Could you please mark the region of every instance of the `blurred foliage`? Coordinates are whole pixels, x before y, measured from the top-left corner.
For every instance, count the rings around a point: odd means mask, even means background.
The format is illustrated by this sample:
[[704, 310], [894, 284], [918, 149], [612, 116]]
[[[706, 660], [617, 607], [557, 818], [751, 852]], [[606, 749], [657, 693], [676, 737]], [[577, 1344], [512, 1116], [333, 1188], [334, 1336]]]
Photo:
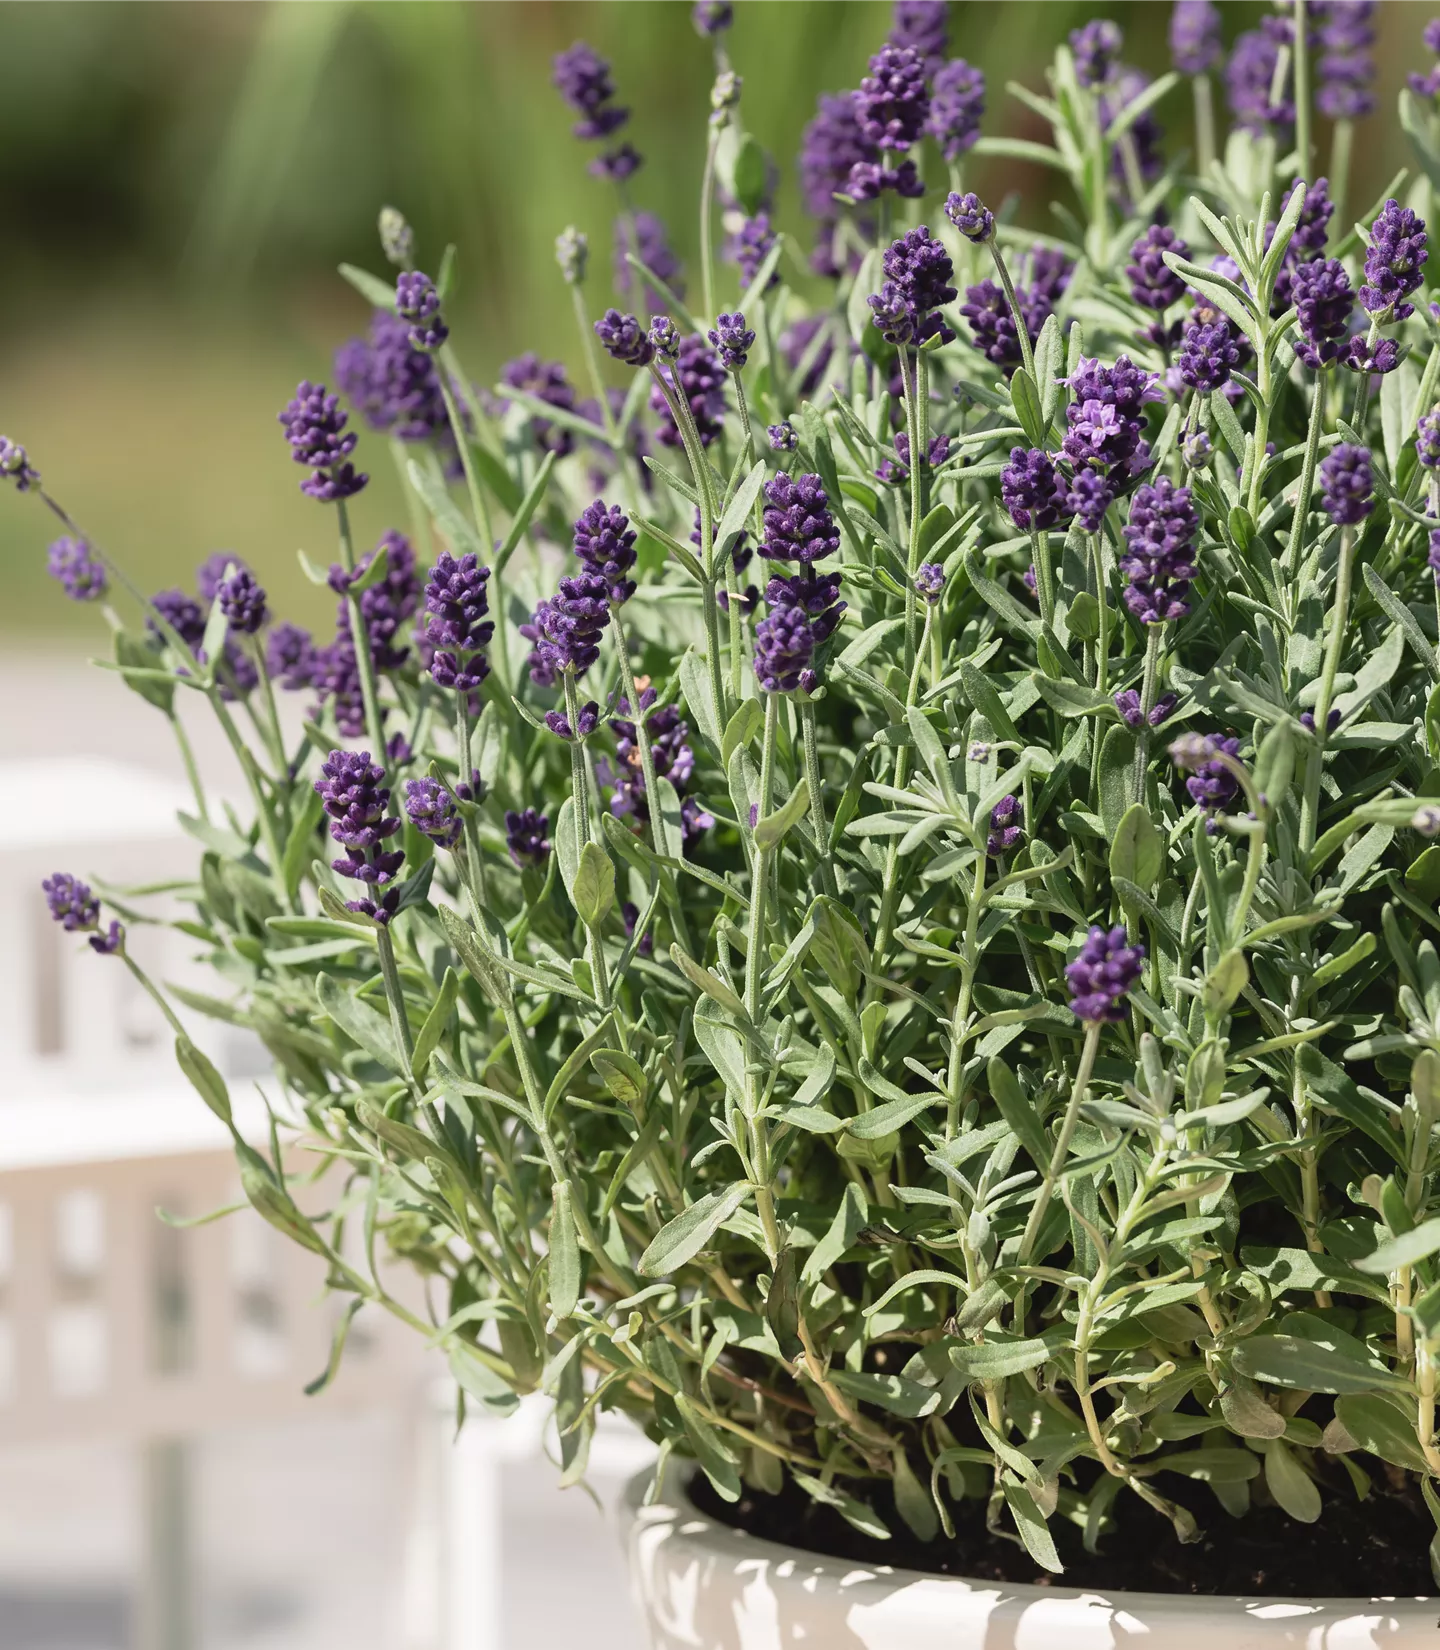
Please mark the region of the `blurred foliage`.
[[[550, 58], [579, 37], [609, 57], [646, 165], [633, 184], [636, 202], [664, 218], [680, 256], [691, 263], [712, 56], [690, 27], [688, 0], [501, 0], [488, 4], [319, 1], [219, 5], [13, 1], [0, 11], [0, 183], [6, 254], [0, 273], [0, 428], [25, 443], [70, 506], [149, 583], [182, 581], [208, 550], [224, 545], [249, 556], [286, 601], [315, 617], [315, 599], [295, 573], [293, 552], [319, 525], [294, 486], [273, 417], [299, 375], [325, 377], [334, 346], [366, 321], [361, 304], [332, 274], [341, 259], [376, 266], [375, 211], [389, 200], [413, 219], [424, 259], [455, 240], [462, 273], [456, 333], [471, 372], [488, 383], [502, 361], [528, 347], [573, 363], [577, 346], [551, 250], [556, 232], [573, 222], [592, 235], [592, 305], [603, 300], [613, 194], [585, 172], [591, 149], [570, 138], [570, 116], [550, 84]], [[744, 118], [779, 166], [778, 220], [805, 242], [793, 161], [819, 92], [853, 86], [888, 29], [890, 5], [874, 0], [739, 0], [729, 51], [744, 80]], [[1035, 83], [1058, 38], [1091, 15], [1113, 15], [1127, 31], [1126, 58], [1153, 73], [1166, 66], [1169, 4], [1047, 0], [958, 0], [952, 7], [951, 52], [985, 63], [991, 85], [986, 130], [1031, 136], [1033, 117], [1003, 91], [1008, 79]], [[0, 555], [13, 571], [1, 624], [14, 634], [61, 632], [75, 617], [43, 578], [44, 522], [10, 493], [0, 497]], [[1400, 78], [1427, 13], [1389, 0], [1380, 9], [1381, 105]], [[1367, 198], [1404, 159], [1394, 122], [1375, 121], [1358, 139], [1354, 199]], [[967, 175], [992, 201], [1015, 192], [1024, 217], [1047, 195], [1034, 171], [994, 162]], [[1188, 141], [1189, 99], [1175, 95], [1161, 111], [1176, 144]], [[1227, 0], [1227, 38], [1253, 23], [1263, 4]], [[377, 512], [394, 497], [374, 491]]]

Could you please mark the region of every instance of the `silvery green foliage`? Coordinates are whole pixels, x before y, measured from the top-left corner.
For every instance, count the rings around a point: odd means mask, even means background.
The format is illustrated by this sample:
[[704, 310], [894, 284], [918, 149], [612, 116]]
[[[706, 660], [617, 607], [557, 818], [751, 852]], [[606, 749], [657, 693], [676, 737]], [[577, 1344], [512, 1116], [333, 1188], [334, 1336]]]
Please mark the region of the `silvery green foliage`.
[[[648, 374], [604, 422], [512, 392], [501, 415], [471, 403], [468, 488], [425, 453], [407, 468], [417, 539], [490, 560], [497, 638], [472, 750], [483, 784], [453, 851], [408, 830], [400, 907], [386, 929], [347, 909], [311, 783], [336, 733], [321, 720], [284, 755], [257, 739], [250, 760], [255, 812], [186, 820], [205, 852], [186, 928], [216, 969], [215, 995], [186, 1004], [255, 1031], [275, 1058], [284, 1115], [344, 1167], [346, 1195], [327, 1209], [272, 1147], [236, 1141], [247, 1195], [267, 1220], [330, 1260], [330, 1287], [357, 1307], [405, 1314], [447, 1355], [466, 1402], [504, 1411], [536, 1388], [555, 1395], [566, 1481], [581, 1477], [597, 1411], [623, 1409], [729, 1498], [793, 1480], [872, 1534], [887, 1533], [875, 1492], [922, 1538], [936, 1535], [968, 1497], [1055, 1570], [1054, 1519], [1101, 1543], [1116, 1495], [1139, 1494], [1186, 1536], [1264, 1496], [1304, 1523], [1389, 1469], [1440, 1480], [1434, 1393], [1440, 1344], [1440, 917], [1439, 663], [1415, 417], [1436, 402], [1440, 349], [1425, 306], [1392, 331], [1408, 352], [1372, 396], [1353, 372], [1303, 370], [1270, 300], [1299, 207], [1273, 140], [1238, 134], [1203, 179], [1176, 160], [1131, 210], [1096, 109], [1063, 49], [1036, 109], [1054, 126], [1054, 147], [1023, 146], [1055, 170], [1076, 278], [1008, 381], [961, 338], [918, 351], [919, 403], [891, 401], [896, 354], [869, 323], [880, 258], [870, 250], [820, 315], [831, 350], [786, 363], [775, 341], [805, 313], [782, 256], [736, 301], [759, 336], [716, 445], [620, 465], [605, 489], [642, 530], [639, 591], [625, 609], [628, 659], [688, 721], [709, 832], [685, 842], [676, 790], [657, 778], [648, 827], [597, 806], [596, 764], [614, 762], [615, 631], [587, 681], [603, 720], [582, 748], [541, 725], [560, 700], [526, 681], [519, 625], [553, 584], [597, 454], [621, 451]], [[1163, 204], [1192, 251], [1174, 267], [1251, 345], [1235, 399], [1171, 392], [1148, 412], [1155, 473], [1190, 485], [1202, 521], [1190, 614], [1147, 631], [1121, 601], [1123, 498], [1096, 533], [1019, 534], [999, 504], [998, 477], [1012, 444], [1059, 450], [1072, 371], [1085, 356], [1167, 369], [1122, 273], [1130, 246]], [[781, 465], [820, 475], [841, 529], [844, 614], [810, 695], [759, 695], [750, 673], [751, 628], [730, 557], [741, 529], [760, 537], [761, 485]], [[1121, 1021], [1087, 1028], [1067, 1008], [1063, 970], [1092, 924], [1123, 925], [1149, 956]], [[388, 776], [457, 778], [455, 704], [410, 659], [379, 690], [413, 750]], [[1376, 511], [1343, 538], [1311, 497], [1316, 459], [1342, 440], [1373, 445]], [[163, 711], [185, 691], [208, 696], [239, 739], [245, 722], [206, 670], [121, 631], [118, 666]], [[1207, 821], [1166, 752], [1181, 733], [1238, 737], [1235, 796]], [[506, 856], [504, 810], [548, 813], [555, 850], [540, 870]], [[917, 455], [944, 432], [951, 456], [896, 487], [876, 483], [903, 417]], [[991, 248], [962, 241], [932, 212], [965, 287], [992, 274]], [[1177, 696], [1163, 732], [1128, 725], [1114, 698]], [[229, 1119], [224, 1083], [186, 1038], [180, 1060], [207, 1102]], [[424, 1280], [424, 1310], [393, 1298], [383, 1266], [398, 1257]], [[987, 855], [993, 808], [1019, 797], [1020, 841]], [[770, 453], [763, 427], [790, 419], [799, 453]], [[536, 439], [538, 416], [579, 441], [559, 456]], [[938, 603], [916, 595], [921, 563], [946, 570]], [[1344, 228], [1337, 246], [1358, 286], [1364, 245]], [[1034, 239], [1001, 223], [998, 245], [1014, 264]], [[750, 154], [732, 109], [720, 157]], [[1318, 735], [1300, 720], [1318, 704], [1340, 720]], [[1043, 610], [1022, 580], [1038, 549]]]

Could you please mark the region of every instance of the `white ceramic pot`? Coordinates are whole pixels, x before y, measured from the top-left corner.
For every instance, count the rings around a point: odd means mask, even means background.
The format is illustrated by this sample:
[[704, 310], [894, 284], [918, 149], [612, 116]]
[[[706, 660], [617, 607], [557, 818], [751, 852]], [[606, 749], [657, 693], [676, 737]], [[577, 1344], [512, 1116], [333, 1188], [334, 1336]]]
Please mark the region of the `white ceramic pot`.
[[[652, 1650], [1014, 1650], [1363, 1650], [1440, 1650], [1440, 1600], [1296, 1600], [1198, 1597], [994, 1584], [858, 1564], [758, 1540], [706, 1517], [684, 1498], [673, 1466], [666, 1482], [670, 1500], [644, 1508], [649, 1472], [632, 1480], [621, 1503], [633, 1585]], [[1304, 1527], [1296, 1525], [1296, 1543], [1305, 1542]]]

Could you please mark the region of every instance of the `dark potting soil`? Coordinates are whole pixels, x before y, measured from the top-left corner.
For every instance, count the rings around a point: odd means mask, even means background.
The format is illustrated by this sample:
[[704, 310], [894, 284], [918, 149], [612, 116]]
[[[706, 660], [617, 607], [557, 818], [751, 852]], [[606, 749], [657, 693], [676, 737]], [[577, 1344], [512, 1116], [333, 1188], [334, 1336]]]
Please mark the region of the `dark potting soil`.
[[871, 1500], [893, 1534], [888, 1541], [866, 1536], [790, 1482], [778, 1496], [744, 1490], [738, 1503], [724, 1503], [701, 1474], [688, 1485], [691, 1499], [706, 1515], [764, 1540], [865, 1564], [955, 1575], [977, 1580], [1114, 1591], [1311, 1598], [1428, 1597], [1435, 1591], [1427, 1556], [1434, 1526], [1416, 1486], [1396, 1487], [1376, 1477], [1368, 1499], [1358, 1502], [1347, 1484], [1326, 1497], [1321, 1521], [1310, 1526], [1296, 1522], [1274, 1506], [1255, 1506], [1238, 1521], [1193, 1493], [1185, 1498], [1205, 1533], [1199, 1542], [1181, 1545], [1168, 1523], [1133, 1496], [1123, 1494], [1112, 1504], [1111, 1521], [1096, 1555], [1085, 1552], [1078, 1528], [1057, 1518], [1050, 1527], [1066, 1572], [1060, 1577], [1041, 1570], [1018, 1544], [992, 1537], [986, 1530], [984, 1501], [970, 1498], [953, 1508], [956, 1539], [919, 1542], [907, 1529], [887, 1491]]

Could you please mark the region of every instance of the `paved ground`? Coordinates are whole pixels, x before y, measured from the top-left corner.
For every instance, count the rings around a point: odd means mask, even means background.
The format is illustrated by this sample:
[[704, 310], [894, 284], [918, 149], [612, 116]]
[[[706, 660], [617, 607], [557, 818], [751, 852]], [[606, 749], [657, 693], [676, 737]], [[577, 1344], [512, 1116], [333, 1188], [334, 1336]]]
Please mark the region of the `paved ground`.
[[[432, 1546], [424, 1527], [430, 1508], [417, 1507], [417, 1432], [410, 1420], [392, 1415], [326, 1415], [318, 1402], [315, 1420], [296, 1425], [213, 1434], [191, 1450], [187, 1578], [199, 1627], [192, 1643], [166, 1650], [435, 1650]], [[78, 1446], [0, 1450], [0, 1650], [142, 1650], [138, 1604], [144, 1539], [142, 1460], [126, 1447]], [[550, 1463], [532, 1455], [502, 1467], [500, 1641], [444, 1650], [551, 1650], [568, 1642], [591, 1650], [640, 1650], [613, 1525], [581, 1491], [559, 1492]], [[0, 652], [0, 761], [67, 754], [105, 755], [178, 777], [181, 771], [164, 720], [110, 675], [86, 666], [83, 655], [34, 652], [7, 642]], [[201, 763], [223, 789], [236, 783], [222, 738], [199, 717], [192, 730]], [[623, 1450], [591, 1480], [603, 1501], [612, 1502], [627, 1467]]]

